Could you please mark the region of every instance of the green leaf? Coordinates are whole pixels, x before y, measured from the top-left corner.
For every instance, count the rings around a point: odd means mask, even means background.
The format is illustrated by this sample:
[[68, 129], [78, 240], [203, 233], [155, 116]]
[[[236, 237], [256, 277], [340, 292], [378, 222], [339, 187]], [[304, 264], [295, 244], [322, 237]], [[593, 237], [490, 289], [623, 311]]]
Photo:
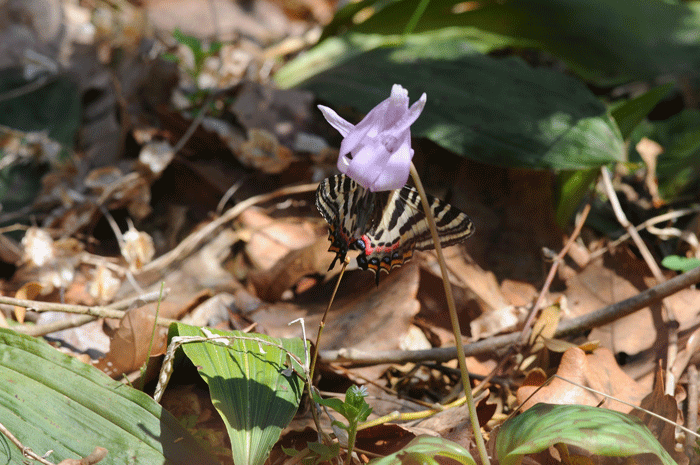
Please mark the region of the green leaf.
[[182, 33], [178, 27], [173, 32], [173, 37], [176, 41], [185, 46], [189, 48], [193, 53], [196, 61], [200, 58], [203, 53], [203, 50], [201, 42], [198, 38]]
[[20, 69], [9, 68], [0, 70], [0, 95], [6, 96], [16, 92], [20, 94], [13, 98], [0, 100], [0, 125], [6, 126], [26, 132], [47, 131], [50, 138], [58, 142], [66, 149], [72, 149], [81, 116], [81, 107], [80, 94], [76, 84], [70, 77], [66, 76], [49, 77], [44, 85], [34, 88], [33, 83], [25, 80]]
[[[548, 70], [531, 68], [519, 59], [493, 59], [468, 48], [460, 38], [442, 30], [440, 34], [410, 36], [404, 45], [376, 49], [356, 55], [352, 55], [340, 64], [304, 81], [301, 85], [336, 108], [351, 106], [365, 113], [389, 96], [392, 84], [399, 83], [408, 89], [410, 97], [415, 101], [425, 91], [428, 97], [425, 109], [412, 128], [412, 135], [426, 137], [447, 149], [480, 162], [513, 167], [575, 169], [595, 167], [624, 158], [624, 145], [619, 130], [605, 108], [584, 85], [572, 78]], [[317, 57], [311, 56], [292, 66], [313, 69]], [[357, 36], [351, 36], [347, 38], [349, 48]], [[289, 75], [281, 72], [278, 78], [286, 79]]]
[[340, 443], [336, 442], [330, 445], [326, 445], [318, 442], [308, 442], [307, 447], [313, 452], [313, 456], [308, 457], [308, 462], [317, 464], [323, 462], [333, 462], [333, 459], [339, 457], [340, 451]]
[[312, 389], [312, 396], [315, 402], [324, 406], [329, 407], [340, 414], [352, 425], [356, 425], [360, 422], [365, 421], [371, 413], [372, 409], [365, 400], [366, 395], [366, 389], [353, 384], [346, 392], [345, 402], [335, 398], [322, 399], [315, 389]]
[[700, 266], [700, 259], [696, 258], [681, 257], [676, 255], [672, 255], [664, 258], [661, 262], [663, 266], [667, 268], [675, 271], [686, 272], [696, 268]]
[[312, 396], [315, 402], [319, 404], [330, 408], [344, 416], [345, 416], [345, 403], [341, 400], [337, 398], [331, 398], [323, 399], [318, 393], [315, 389], [312, 389]]
[[599, 172], [599, 168], [592, 168], [583, 170], [571, 171], [563, 171], [558, 174], [557, 179], [557, 186], [555, 212], [555, 220], [560, 227], [565, 228], [568, 224], [572, 216], [594, 184]]
[[617, 123], [624, 140], [629, 138], [635, 128], [649, 113], [670, 91], [674, 87], [672, 82], [667, 84], [658, 86], [639, 96], [618, 105], [610, 113]]
[[[134, 463], [145, 464], [218, 464], [172, 416], [148, 396], [110, 378], [100, 371], [58, 351], [41, 340], [18, 334], [6, 329], [0, 329], [0, 421], [25, 445], [40, 455], [53, 450], [48, 460], [57, 463], [65, 459], [77, 459], [91, 453], [97, 445], [108, 449], [108, 454], [99, 465]], [[0, 463], [25, 463], [21, 452], [2, 435], [0, 441]]]
[[[290, 359], [281, 346], [301, 360], [305, 360], [303, 340], [299, 339], [278, 339], [254, 333], [230, 332], [210, 330], [213, 334], [234, 337], [229, 346], [223, 346], [212, 343], [199, 343], [183, 344], [182, 348], [187, 356], [198, 368], [200, 374], [209, 386], [212, 401], [225, 423], [231, 440], [234, 462], [238, 465], [263, 465], [271, 449], [278, 439], [282, 430], [292, 419], [299, 405], [304, 384], [294, 371], [303, 373], [302, 367], [292, 359], [293, 371], [289, 370], [287, 364]], [[171, 325], [171, 336], [204, 336], [200, 328], [178, 323]]]
[[[461, 0], [431, 0], [414, 31], [425, 32], [450, 27], [466, 28], [471, 43], [495, 49], [503, 46], [537, 48], [545, 50], [566, 62], [568, 66], [585, 79], [604, 85], [612, 85], [633, 79], [652, 79], [660, 74], [685, 73], [700, 63], [700, 39], [697, 32], [700, 27], [700, 5], [696, 2], [683, 2], [671, 0], [627, 0], [622, 3], [603, 0], [479, 0], [465, 3]], [[421, 0], [383, 1], [366, 2], [363, 12], [374, 11], [371, 17], [355, 25], [355, 16], [341, 10], [343, 16], [332, 22], [324, 33], [324, 37], [342, 30], [368, 34], [401, 34]]]
[[379, 459], [371, 460], [370, 465], [404, 465], [407, 463], [430, 463], [423, 460], [430, 457], [433, 461], [435, 456], [447, 457], [456, 461], [464, 465], [477, 465], [468, 451], [458, 444], [443, 438], [435, 437], [420, 436], [412, 440], [402, 449], [395, 453]]
[[540, 452], [555, 444], [562, 443], [579, 447], [599, 456], [620, 457], [648, 453], [657, 455], [664, 465], [677, 465], [676, 463], [641, 421], [634, 417], [607, 409], [578, 405], [556, 405], [539, 403], [522, 414], [503, 423], [496, 439], [496, 452], [501, 465], [518, 465], [524, 455]]
[[346, 405], [346, 417], [351, 424], [356, 424], [365, 421], [373, 410], [365, 400], [367, 393], [367, 388], [353, 385], [346, 392], [345, 407]]

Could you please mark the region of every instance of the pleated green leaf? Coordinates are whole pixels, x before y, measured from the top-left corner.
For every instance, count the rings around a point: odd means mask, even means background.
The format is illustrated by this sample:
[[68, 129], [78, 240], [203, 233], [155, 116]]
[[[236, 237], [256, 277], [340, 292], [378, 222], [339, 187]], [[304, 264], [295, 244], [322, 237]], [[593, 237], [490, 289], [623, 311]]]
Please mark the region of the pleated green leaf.
[[404, 448], [397, 452], [382, 458], [371, 461], [370, 465], [391, 465], [414, 464], [430, 464], [441, 463], [435, 460], [436, 456], [446, 457], [454, 460], [464, 465], [476, 465], [474, 460], [468, 451], [458, 444], [443, 438], [436, 437], [420, 436], [409, 442]]
[[[97, 369], [62, 353], [40, 340], [0, 328], [0, 422], [25, 445], [40, 455], [53, 450], [48, 459], [56, 464], [65, 459], [78, 459], [91, 453], [96, 446], [105, 447], [109, 452], [99, 465], [148, 464], [213, 464], [217, 463], [171, 415], [144, 393], [113, 380]], [[23, 464], [22, 453], [4, 436], [0, 435], [0, 463]]]
[[[212, 401], [225, 423], [231, 440], [234, 463], [238, 465], [262, 465], [279, 437], [283, 428], [291, 421], [299, 405], [304, 385], [303, 380], [297, 373], [303, 373], [302, 367], [277, 346], [283, 347], [301, 361], [305, 360], [303, 340], [299, 339], [278, 339], [254, 333], [230, 332], [210, 330], [213, 334], [233, 337], [228, 347], [211, 343], [197, 343], [183, 344], [184, 353], [197, 367], [201, 376], [208, 384]], [[177, 323], [171, 326], [171, 336], [206, 336], [200, 328]]]
[[501, 465], [518, 465], [524, 455], [540, 452], [555, 444], [562, 443], [579, 447], [599, 456], [622, 457], [647, 453], [656, 454], [664, 465], [676, 465], [676, 463], [641, 421], [634, 417], [618, 412], [606, 409], [579, 405], [556, 405], [540, 403], [521, 414], [504, 422], [496, 438], [496, 452]]
[[[681, 74], [695, 68], [700, 60], [700, 38], [697, 32], [700, 25], [700, 5], [696, 2], [672, 0], [630, 0], [622, 1], [594, 0], [476, 0], [466, 3], [461, 0], [430, 0], [412, 32], [416, 33], [446, 28], [464, 28], [465, 40], [484, 48], [497, 49], [505, 46], [543, 49], [567, 63], [570, 69], [585, 79], [606, 86], [618, 84], [630, 80], [650, 80], [659, 75]], [[346, 31], [386, 35], [403, 34], [421, 0], [366, 0], [358, 4], [341, 9], [324, 31], [323, 38]], [[372, 12], [370, 16], [358, 24], [356, 13], [362, 6], [365, 13]]]

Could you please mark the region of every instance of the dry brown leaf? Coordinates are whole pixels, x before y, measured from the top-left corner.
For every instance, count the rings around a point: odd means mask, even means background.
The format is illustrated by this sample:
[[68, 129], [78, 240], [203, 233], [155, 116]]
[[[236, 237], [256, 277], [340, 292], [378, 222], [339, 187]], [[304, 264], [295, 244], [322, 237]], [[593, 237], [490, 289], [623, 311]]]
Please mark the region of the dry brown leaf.
[[[621, 370], [610, 351], [605, 348], [597, 349], [593, 354], [587, 354], [579, 348], [573, 348], [566, 351], [562, 357], [557, 373], [561, 377], [610, 395], [630, 403], [638, 405], [645, 393], [638, 383]], [[554, 378], [549, 384], [538, 390], [544, 380], [540, 377], [527, 380], [517, 391], [517, 403], [523, 403], [529, 396], [533, 395], [524, 405], [525, 410], [540, 402], [559, 404], [574, 404], [596, 406], [605, 398], [558, 378]], [[607, 398], [604, 404], [606, 408], [627, 413], [632, 409], [628, 406]]]
[[141, 149], [139, 156], [139, 162], [149, 169], [151, 173], [158, 177], [169, 166], [175, 155], [173, 148], [168, 141], [148, 141]]
[[539, 316], [535, 321], [533, 325], [529, 343], [532, 347], [530, 352], [534, 353], [539, 351], [545, 347], [544, 339], [552, 339], [554, 336], [561, 317], [562, 310], [559, 303], [554, 305], [551, 305], [543, 309]]
[[[614, 259], [606, 260], [605, 267], [600, 260], [591, 263], [582, 271], [567, 281], [567, 288], [565, 292], [572, 316], [584, 315], [603, 307], [636, 295], [646, 287], [641, 279], [645, 274], [649, 274], [648, 269], [642, 261], [630, 262], [631, 267], [621, 267], [625, 251], [617, 251]], [[600, 340], [602, 345], [615, 351], [635, 354], [651, 348], [656, 340], [657, 335], [650, 310], [645, 308], [605, 326], [593, 329], [589, 338]]]
[[43, 229], [35, 227], [29, 227], [22, 240], [22, 245], [24, 249], [24, 253], [23, 258], [25, 262], [37, 267], [41, 267], [49, 263], [55, 259], [56, 253], [54, 246], [54, 242], [50, 235]]
[[539, 291], [531, 284], [527, 282], [508, 279], [503, 279], [500, 285], [501, 291], [505, 300], [513, 306], [518, 307], [523, 307], [528, 305], [536, 299]]
[[324, 237], [305, 247], [291, 251], [268, 269], [250, 273], [249, 278], [259, 297], [264, 300], [271, 302], [279, 300], [284, 292], [298, 282], [300, 278], [306, 275], [326, 272], [329, 255], [327, 251], [328, 242]]
[[683, 415], [674, 396], [664, 393], [665, 389], [664, 370], [659, 366], [655, 372], [654, 385], [652, 392], [647, 395], [642, 401], [640, 407], [663, 417], [671, 421], [671, 423], [663, 421], [644, 412], [635, 409], [630, 414], [637, 417], [647, 426], [654, 436], [674, 459], [680, 465], [688, 465], [689, 459], [686, 455], [675, 450], [676, 442], [676, 432], [675, 423], [683, 425]]
[[359, 449], [377, 454], [383, 456], [391, 454], [400, 450], [409, 442], [416, 437], [417, 433], [410, 428], [395, 424], [384, 424], [375, 426], [361, 430], [357, 432], [356, 445]]
[[[150, 304], [127, 311], [120, 321], [120, 325], [116, 332], [112, 335], [109, 353], [95, 365], [110, 376], [115, 377], [138, 369], [147, 361], [149, 354], [148, 350], [151, 346], [151, 341], [154, 336], [153, 328], [155, 320], [156, 304]], [[167, 328], [157, 327], [150, 355], [163, 353], [166, 345], [167, 337]]]
[[310, 223], [293, 220], [274, 220], [257, 209], [251, 208], [242, 213], [239, 219], [244, 226], [252, 231], [250, 239], [246, 245], [246, 252], [256, 268], [266, 270], [271, 268], [280, 260], [292, 250], [302, 248], [313, 244], [318, 237], [316, 230]]
[[148, 234], [142, 231], [137, 231], [131, 223], [127, 232], [123, 236], [124, 243], [121, 251], [123, 256], [129, 265], [130, 271], [136, 272], [152, 260], [155, 254], [155, 250], [153, 240]]
[[655, 208], [660, 208], [665, 202], [660, 198], [658, 188], [658, 182], [656, 175], [657, 159], [664, 151], [663, 146], [652, 140], [644, 137], [634, 146], [646, 165], [645, 185], [652, 198], [652, 201]]
[[88, 293], [102, 305], [113, 300], [121, 284], [121, 280], [117, 279], [111, 271], [105, 265], [100, 265], [96, 270], [93, 279], [88, 285]]
[[[19, 299], [28, 300], [33, 300], [37, 296], [42, 293], [43, 287], [40, 283], [34, 282], [30, 282], [23, 285], [15, 294], [15, 298]], [[23, 325], [26, 312], [26, 307], [16, 306], [14, 308], [14, 313], [16, 321]]]
[[262, 171], [269, 174], [279, 174], [288, 168], [290, 164], [296, 160], [293, 152], [288, 148], [281, 144], [274, 134], [264, 129], [249, 129], [248, 134], [248, 140], [240, 145], [239, 157], [239, 161], [246, 166]]

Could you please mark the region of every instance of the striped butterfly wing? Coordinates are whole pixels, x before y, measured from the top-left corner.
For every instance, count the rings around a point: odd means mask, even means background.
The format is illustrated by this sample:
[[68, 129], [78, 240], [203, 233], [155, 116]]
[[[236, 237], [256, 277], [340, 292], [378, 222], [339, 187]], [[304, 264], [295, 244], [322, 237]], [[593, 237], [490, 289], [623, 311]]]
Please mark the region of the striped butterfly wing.
[[[350, 248], [361, 252], [357, 259], [358, 266], [363, 269], [370, 269], [374, 272], [377, 284], [381, 270], [388, 272], [410, 260], [415, 249], [422, 250], [433, 249], [434, 245], [418, 192], [413, 188], [405, 186], [400, 190], [372, 193], [364, 189], [347, 176], [341, 174], [329, 178], [321, 182], [317, 191], [316, 206], [329, 224], [331, 245], [329, 251], [335, 252], [336, 256], [329, 269], [333, 268], [339, 258], [342, 262]], [[442, 246], [453, 245], [469, 237], [474, 231], [473, 223], [466, 214], [439, 199], [428, 196]]]

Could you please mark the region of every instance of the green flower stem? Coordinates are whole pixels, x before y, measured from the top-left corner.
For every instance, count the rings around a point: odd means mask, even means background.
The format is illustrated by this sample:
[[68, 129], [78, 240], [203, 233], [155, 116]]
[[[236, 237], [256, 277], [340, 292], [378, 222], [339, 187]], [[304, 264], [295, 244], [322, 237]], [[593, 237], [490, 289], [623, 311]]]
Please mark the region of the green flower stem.
[[323, 432], [321, 427], [316, 408], [316, 406], [313, 402], [313, 396], [311, 391], [313, 389], [313, 378], [316, 364], [320, 348], [320, 342], [328, 312], [333, 302], [346, 268], [349, 263], [349, 259], [346, 257], [344, 261], [335, 287], [330, 300], [319, 324], [316, 342], [316, 349], [314, 352], [308, 375], [307, 384], [307, 392], [312, 404], [311, 410], [313, 419], [316, 425], [319, 436], [319, 442], [326, 443], [322, 440], [326, 437]]
[[343, 465], [350, 465], [352, 462], [352, 454], [356, 438], [357, 430], [357, 423], [351, 424], [347, 431], [348, 431], [348, 435], [347, 454]]
[[477, 415], [468, 372], [461, 336], [461, 332], [447, 269], [440, 243], [434, 218], [430, 209], [428, 199], [423, 187], [416, 169], [411, 161], [410, 174], [420, 195], [424, 211], [429, 224], [435, 248], [443, 279], [443, 283], [456, 345], [458, 361], [468, 406], [470, 419], [474, 433], [476, 445], [483, 465], [490, 465], [490, 461], [486, 450]]

